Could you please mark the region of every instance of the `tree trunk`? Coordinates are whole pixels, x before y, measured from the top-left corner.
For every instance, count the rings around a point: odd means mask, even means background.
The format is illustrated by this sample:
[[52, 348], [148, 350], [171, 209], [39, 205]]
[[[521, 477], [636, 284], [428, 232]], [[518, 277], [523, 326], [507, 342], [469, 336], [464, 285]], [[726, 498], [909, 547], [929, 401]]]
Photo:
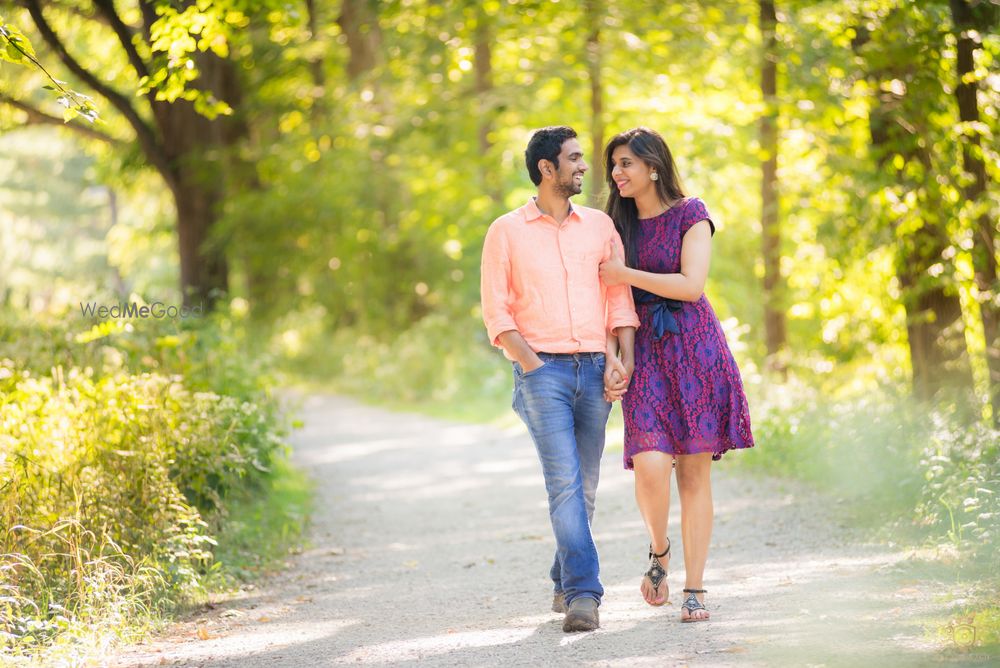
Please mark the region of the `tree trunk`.
[[[949, 241], [940, 213], [945, 208], [939, 197], [926, 195], [919, 204], [921, 226], [897, 241], [895, 267], [902, 291], [902, 302], [905, 309], [914, 395], [929, 402], [940, 389], [966, 391], [973, 386], [965, 341], [961, 307], [958, 295], [947, 287], [934, 266], [942, 263]], [[920, 146], [915, 137], [916, 128], [927, 126], [926, 120], [919, 118], [915, 101], [904, 108], [904, 94], [881, 89], [869, 113], [872, 142], [881, 169], [891, 169], [891, 157], [901, 155], [906, 163], [920, 162], [923, 167], [925, 193], [938, 192], [929, 182], [935, 178], [933, 163], [926, 147]], [[900, 71], [874, 73], [873, 80], [905, 79], [906, 62], [895, 65]], [[895, 179], [906, 188], [914, 189], [922, 184], [908, 182], [905, 165], [895, 171]]]
[[973, 76], [975, 53], [980, 46], [978, 34], [989, 31], [991, 27], [986, 20], [976, 22], [977, 17], [967, 0], [951, 0], [950, 4], [957, 40], [957, 83], [955, 91], [960, 120], [967, 125], [959, 138], [962, 146], [963, 166], [968, 181], [964, 188], [964, 196], [975, 212], [973, 221], [974, 239], [972, 258], [980, 311], [985, 337], [987, 362], [989, 373], [989, 394], [994, 423], [1000, 425], [1000, 306], [998, 302], [1000, 291], [997, 281], [996, 223], [989, 215], [987, 197], [987, 171], [981, 152], [981, 134], [975, 126], [980, 120], [977, 95], [978, 89], [977, 81], [968, 79]]
[[228, 291], [228, 271], [225, 256], [214, 244], [210, 244], [210, 234], [218, 213], [216, 206], [220, 203], [222, 193], [200, 178], [182, 176], [178, 184], [176, 198], [181, 267], [181, 282], [184, 293], [184, 304], [188, 306], [203, 304], [207, 311], [211, 309], [216, 301]]
[[760, 146], [763, 153], [761, 193], [762, 208], [761, 217], [762, 224], [764, 277], [764, 315], [766, 348], [770, 364], [781, 366], [777, 356], [786, 343], [785, 307], [780, 266], [781, 235], [777, 186], [778, 119], [777, 102], [777, 51], [776, 32], [777, 22], [775, 4], [770, 0], [760, 0], [760, 26], [763, 44], [763, 56], [761, 70], [761, 89], [764, 105], [764, 111], [760, 120], [759, 131]]
[[[109, 264], [109, 268], [111, 275], [112, 284], [117, 295], [121, 301], [127, 300], [131, 293], [131, 289], [122, 276], [117, 266]], [[107, 187], [109, 216], [109, 220], [108, 229], [106, 235], [112, 231], [118, 223], [118, 202], [116, 193], [111, 187]]]
[[[308, 66], [314, 87], [312, 98], [311, 115], [314, 122], [323, 118], [326, 113], [325, 95], [326, 79], [324, 69], [324, 60], [322, 54], [325, 50], [317, 50], [311, 53], [308, 59]], [[319, 40], [318, 36], [319, 32], [317, 10], [315, 0], [306, 0], [307, 22], [310, 42], [315, 46]]]
[[601, 74], [602, 58], [600, 39], [600, 24], [605, 14], [603, 4], [598, 0], [587, 0], [585, 8], [589, 32], [587, 42], [587, 64], [591, 90], [591, 125], [590, 132], [593, 144], [593, 158], [590, 162], [591, 186], [588, 200], [591, 206], [600, 208], [604, 187], [604, 168], [602, 151], [604, 147], [603, 91]]
[[494, 96], [491, 41], [493, 36], [489, 18], [482, 6], [477, 4], [476, 27], [474, 41], [474, 55], [475, 89], [479, 114], [478, 141], [481, 164], [480, 176], [483, 190], [497, 203], [502, 202], [502, 193], [493, 162], [488, 156], [492, 145], [490, 134], [493, 129], [493, 122], [496, 112], [496, 103]]
[[957, 295], [949, 291], [929, 274], [928, 269], [941, 261], [942, 254], [949, 244], [942, 230], [925, 225], [910, 238], [899, 241], [895, 266], [903, 296], [903, 302], [907, 315], [907, 331], [913, 375], [914, 395], [925, 401], [931, 400], [940, 388], [966, 390], [972, 387], [972, 377], [968, 361], [960, 301]]
[[[183, 299], [186, 306], [202, 304], [210, 311], [217, 300], [228, 292], [228, 265], [223, 241], [214, 238], [212, 233], [226, 195], [228, 182], [234, 178], [241, 180], [233, 165], [238, 161], [233, 152], [235, 144], [247, 135], [247, 126], [239, 114], [210, 119], [198, 113], [190, 102], [179, 100], [172, 103], [153, 102], [154, 117], [170, 169], [168, 179], [176, 205]], [[198, 65], [201, 75], [198, 82], [201, 87], [238, 110], [241, 93], [235, 65], [210, 53], [200, 54]]]
[[381, 45], [381, 33], [372, 0], [343, 0], [340, 14], [336, 20], [342, 32], [345, 36], [350, 54], [347, 69], [348, 77], [353, 81], [363, 74], [372, 70], [377, 63], [379, 49]]
[[[226, 190], [230, 167], [239, 162], [231, 148], [248, 133], [246, 124], [239, 114], [208, 119], [196, 112], [192, 102], [181, 99], [171, 102], [156, 99], [156, 93], [151, 91], [143, 97], [153, 117], [151, 122], [134, 106], [133, 99], [108, 84], [104, 77], [88, 69], [75, 58], [45, 17], [40, 0], [25, 0], [25, 5], [44, 40], [70, 71], [111, 103], [135, 131], [135, 140], [149, 164], [157, 169], [174, 196], [178, 218], [177, 224], [181, 270], [181, 288], [185, 305], [203, 303], [208, 310], [228, 288], [227, 266], [223, 243], [209, 243]], [[142, 18], [142, 36], [147, 44], [140, 47], [133, 31], [117, 13], [114, 2], [94, 0], [95, 21], [102, 21], [114, 30], [122, 50], [122, 58], [131, 65], [138, 77], [149, 76], [151, 69], [143, 54], [150, 48], [152, 26], [159, 18], [156, 4], [150, 0], [140, 0], [137, 7]], [[208, 52], [194, 57], [200, 75], [194, 84], [239, 111], [241, 89], [234, 63]], [[182, 5], [192, 8], [193, 0], [186, 0]]]

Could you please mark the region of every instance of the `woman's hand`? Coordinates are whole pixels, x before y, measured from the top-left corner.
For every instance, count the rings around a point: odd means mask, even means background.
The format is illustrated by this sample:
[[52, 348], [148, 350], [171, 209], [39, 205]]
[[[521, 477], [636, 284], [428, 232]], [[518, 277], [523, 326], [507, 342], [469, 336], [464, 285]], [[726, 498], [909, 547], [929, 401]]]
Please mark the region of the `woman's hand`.
[[627, 369], [617, 357], [613, 356], [607, 358], [604, 379], [604, 392], [605, 400], [611, 403], [621, 399], [624, 394], [627, 390], [630, 379], [630, 374]]
[[599, 274], [602, 281], [606, 286], [611, 287], [627, 283], [627, 266], [616, 256], [612, 254], [611, 258], [601, 263], [599, 269]]
[[605, 385], [604, 392], [605, 401], [612, 403], [622, 399], [628, 388], [628, 380], [623, 378], [617, 370], [611, 372], [609, 380]]

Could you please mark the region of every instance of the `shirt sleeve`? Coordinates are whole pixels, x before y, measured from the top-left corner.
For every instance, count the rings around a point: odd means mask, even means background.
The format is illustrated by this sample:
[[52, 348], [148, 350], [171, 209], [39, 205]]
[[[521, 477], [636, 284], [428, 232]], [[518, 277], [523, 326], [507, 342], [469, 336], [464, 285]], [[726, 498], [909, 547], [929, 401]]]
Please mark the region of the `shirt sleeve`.
[[[640, 322], [636, 312], [631, 288], [627, 283], [616, 286], [607, 287], [607, 309], [606, 324], [608, 331], [613, 332], [620, 327], [639, 327]], [[611, 252], [624, 261], [624, 248], [619, 233], [613, 227], [610, 231]]]
[[502, 227], [495, 222], [490, 226], [484, 241], [481, 265], [481, 305], [483, 318], [491, 343], [499, 348], [498, 336], [503, 332], [517, 329], [511, 309], [510, 281], [511, 269], [508, 243]]

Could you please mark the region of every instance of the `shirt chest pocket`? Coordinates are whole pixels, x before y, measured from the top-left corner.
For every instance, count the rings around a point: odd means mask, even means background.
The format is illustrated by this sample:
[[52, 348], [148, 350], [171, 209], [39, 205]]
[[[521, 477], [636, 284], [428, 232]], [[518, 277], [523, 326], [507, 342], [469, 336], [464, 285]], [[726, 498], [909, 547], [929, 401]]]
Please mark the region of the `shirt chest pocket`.
[[604, 258], [603, 250], [594, 248], [576, 251], [566, 257], [566, 267], [573, 288], [584, 292], [599, 291], [602, 285], [599, 276], [599, 267]]
[[604, 253], [602, 249], [597, 249], [592, 248], [578, 250], [565, 254], [567, 268], [575, 272], [579, 272], [584, 275], [597, 275], [600, 263], [604, 260]]

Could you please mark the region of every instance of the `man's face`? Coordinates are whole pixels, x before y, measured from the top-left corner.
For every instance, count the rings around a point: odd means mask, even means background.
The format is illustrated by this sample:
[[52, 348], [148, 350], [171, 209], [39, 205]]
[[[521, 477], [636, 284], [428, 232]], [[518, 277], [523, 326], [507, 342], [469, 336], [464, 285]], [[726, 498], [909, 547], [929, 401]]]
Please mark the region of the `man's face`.
[[559, 167], [555, 174], [555, 188], [557, 193], [567, 198], [582, 192], [583, 175], [588, 170], [588, 166], [583, 157], [582, 149], [576, 137], [565, 141], [562, 145], [558, 160]]

